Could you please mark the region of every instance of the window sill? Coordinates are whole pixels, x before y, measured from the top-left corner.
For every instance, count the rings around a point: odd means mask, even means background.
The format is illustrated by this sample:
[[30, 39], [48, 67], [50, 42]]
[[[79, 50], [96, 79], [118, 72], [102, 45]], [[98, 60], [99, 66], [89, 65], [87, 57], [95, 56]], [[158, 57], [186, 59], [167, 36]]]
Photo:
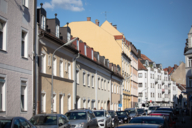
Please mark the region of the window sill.
[[6, 111], [2, 111], [1, 109], [0, 113], [6, 113]]
[[22, 113], [27, 113], [27, 111], [25, 110], [21, 110]]
[[27, 10], [28, 8], [28, 7], [24, 5], [22, 6], [25, 7]]
[[94, 86], [91, 87], [94, 88]]
[[86, 86], [84, 83], [83, 86]]
[[28, 60], [28, 58], [22, 56], [22, 59]]
[[5, 53], [6, 53], [8, 52], [2, 49], [0, 49], [0, 52]]

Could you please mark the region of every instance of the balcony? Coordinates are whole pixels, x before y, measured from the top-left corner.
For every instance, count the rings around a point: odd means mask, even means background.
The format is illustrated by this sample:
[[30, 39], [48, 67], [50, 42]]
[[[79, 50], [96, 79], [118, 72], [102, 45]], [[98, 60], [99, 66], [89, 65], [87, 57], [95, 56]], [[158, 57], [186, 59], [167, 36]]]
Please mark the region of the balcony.
[[162, 93], [165, 93], [165, 89], [162, 89]]

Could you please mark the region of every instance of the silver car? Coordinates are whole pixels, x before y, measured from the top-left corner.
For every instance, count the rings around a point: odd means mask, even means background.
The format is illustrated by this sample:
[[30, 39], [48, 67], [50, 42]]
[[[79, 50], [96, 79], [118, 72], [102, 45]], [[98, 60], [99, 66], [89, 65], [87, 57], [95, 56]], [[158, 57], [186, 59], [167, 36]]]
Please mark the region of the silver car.
[[103, 128], [112, 127], [112, 119], [109, 113], [107, 112], [109, 111], [103, 110], [95, 110], [94, 113], [97, 119], [98, 125], [100, 128]]
[[150, 106], [148, 109], [148, 114], [152, 113], [157, 109], [160, 107], [158, 106]]
[[65, 115], [59, 114], [40, 114], [33, 116], [30, 120], [30, 122], [38, 128], [70, 128], [70, 124], [69, 121]]
[[29, 122], [29, 121], [22, 117], [2, 117], [1, 115], [0, 120], [0, 128], [37, 128]]
[[70, 122], [71, 126], [71, 128], [97, 128], [98, 126], [97, 120], [93, 112], [89, 109], [73, 109], [75, 110], [71, 110], [65, 114]]

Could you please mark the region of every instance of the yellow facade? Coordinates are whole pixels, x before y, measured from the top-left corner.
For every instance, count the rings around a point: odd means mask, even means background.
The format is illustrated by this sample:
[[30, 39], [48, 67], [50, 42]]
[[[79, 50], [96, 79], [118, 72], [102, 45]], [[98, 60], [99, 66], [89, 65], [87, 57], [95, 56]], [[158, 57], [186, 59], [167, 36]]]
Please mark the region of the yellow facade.
[[95, 51], [97, 51], [102, 55], [106, 57], [108, 59], [113, 63], [117, 65], [118, 64], [121, 68], [121, 45], [120, 45], [114, 40], [114, 36], [110, 34], [106, 31], [94, 23], [90, 21], [83, 21], [81, 22], [72, 22], [68, 25], [71, 29], [71, 35], [74, 37], [78, 37], [85, 42], [88, 46], [93, 47]]

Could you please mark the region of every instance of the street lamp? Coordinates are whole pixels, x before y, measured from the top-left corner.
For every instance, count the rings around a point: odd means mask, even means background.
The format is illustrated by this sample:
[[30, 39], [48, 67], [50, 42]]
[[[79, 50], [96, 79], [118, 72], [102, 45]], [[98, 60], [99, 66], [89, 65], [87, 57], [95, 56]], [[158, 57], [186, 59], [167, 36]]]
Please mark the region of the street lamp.
[[78, 39], [77, 37], [71, 40], [59, 47], [53, 52], [52, 59], [52, 74], [51, 87], [51, 113], [53, 113], [53, 61], [54, 55], [56, 52], [56, 51], [65, 46], [67, 46], [71, 44], [73, 42]]

